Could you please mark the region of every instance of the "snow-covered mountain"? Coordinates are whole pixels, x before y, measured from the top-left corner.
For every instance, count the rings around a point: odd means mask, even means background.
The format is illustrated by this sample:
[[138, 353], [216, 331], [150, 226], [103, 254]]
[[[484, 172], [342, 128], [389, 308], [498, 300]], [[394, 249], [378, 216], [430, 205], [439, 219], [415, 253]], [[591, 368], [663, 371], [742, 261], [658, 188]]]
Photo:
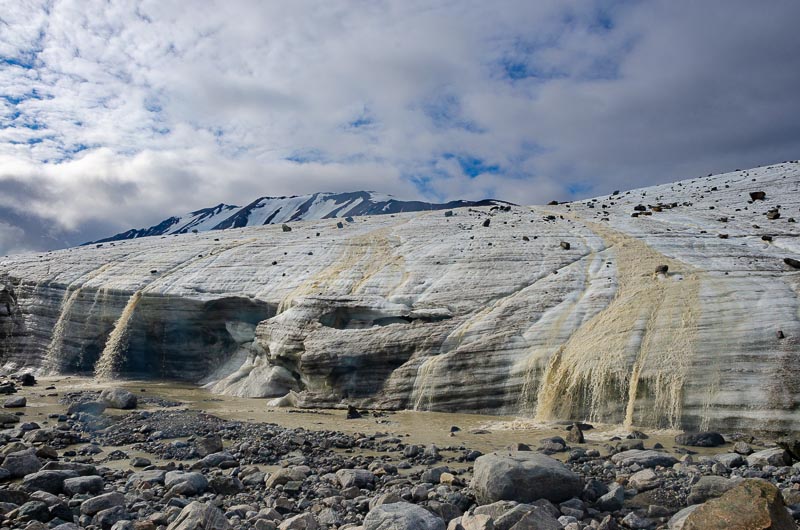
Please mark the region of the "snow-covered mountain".
[[133, 229], [87, 244], [133, 239], [149, 236], [166, 235], [283, 223], [305, 220], [313, 220], [354, 216], [389, 214], [420, 211], [510, 204], [505, 202], [490, 199], [478, 201], [457, 200], [444, 203], [431, 203], [420, 201], [402, 201], [391, 196], [370, 191], [356, 191], [356, 192], [334, 193], [327, 192], [296, 196], [262, 197], [243, 207], [222, 204], [176, 216], [172, 216], [149, 228]]

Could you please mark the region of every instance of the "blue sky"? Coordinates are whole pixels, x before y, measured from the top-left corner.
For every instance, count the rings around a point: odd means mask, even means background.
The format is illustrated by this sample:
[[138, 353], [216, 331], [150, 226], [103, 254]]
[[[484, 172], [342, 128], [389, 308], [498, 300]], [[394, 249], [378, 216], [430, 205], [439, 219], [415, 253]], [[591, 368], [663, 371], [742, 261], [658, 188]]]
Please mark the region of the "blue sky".
[[698, 175], [800, 157], [800, 60], [799, 3], [793, 0], [764, 3], [738, 0], [696, 2], [687, 0], [593, 2], [584, 0], [430, 1], [198, 1], [188, 10], [184, 1], [91, 1], [50, 0], [9, 2], [0, 12], [0, 253], [73, 244], [221, 202], [244, 204], [259, 196], [372, 189], [407, 199], [447, 200], [494, 197], [528, 204], [582, 197]]

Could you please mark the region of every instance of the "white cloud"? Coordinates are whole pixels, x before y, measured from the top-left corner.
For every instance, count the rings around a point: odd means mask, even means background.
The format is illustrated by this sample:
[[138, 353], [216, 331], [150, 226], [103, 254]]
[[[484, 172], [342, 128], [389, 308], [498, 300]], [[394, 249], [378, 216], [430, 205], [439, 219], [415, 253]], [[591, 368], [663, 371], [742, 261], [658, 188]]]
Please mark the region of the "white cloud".
[[[76, 231], [73, 241], [85, 241], [89, 227], [107, 232], [147, 225], [169, 215], [221, 202], [244, 204], [261, 195], [372, 189], [410, 198], [442, 199], [496, 197], [526, 203], [568, 198], [576, 185], [588, 194], [795, 157], [800, 147], [798, 50], [800, 34], [795, 27], [800, 5], [790, 0], [758, 4], [744, 0], [699, 2], [665, 0], [650, 2], [479, 1], [279, 2], [210, 0], [187, 3], [178, 0], [110, 1], [59, 0], [10, 3], [0, 14], [0, 206], [50, 221], [57, 231]], [[496, 170], [473, 177], [458, 159], [477, 159]]]
[[25, 235], [23, 230], [19, 227], [13, 226], [4, 222], [0, 221], [0, 255], [5, 255], [15, 253], [24, 252], [30, 250], [22, 244]]

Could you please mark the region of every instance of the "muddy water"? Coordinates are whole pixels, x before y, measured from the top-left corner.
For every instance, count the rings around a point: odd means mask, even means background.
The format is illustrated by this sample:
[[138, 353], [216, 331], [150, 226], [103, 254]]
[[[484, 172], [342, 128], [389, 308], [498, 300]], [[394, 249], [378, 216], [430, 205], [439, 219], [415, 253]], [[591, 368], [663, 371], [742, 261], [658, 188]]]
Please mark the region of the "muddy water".
[[[272, 423], [288, 428], [302, 428], [310, 430], [334, 430], [348, 433], [381, 434], [403, 437], [406, 443], [435, 444], [440, 448], [462, 446], [484, 452], [499, 450], [516, 443], [525, 443], [535, 448], [541, 439], [552, 436], [566, 436], [564, 425], [537, 423], [530, 419], [505, 416], [495, 416], [414, 411], [400, 411], [365, 415], [362, 419], [346, 420], [344, 410], [324, 410], [277, 408], [267, 407], [266, 400], [215, 395], [193, 385], [172, 382], [146, 381], [119, 381], [112, 383], [74, 376], [43, 377], [35, 387], [23, 388], [20, 394], [27, 397], [28, 403], [21, 421], [35, 421], [43, 426], [52, 425], [56, 420], [47, 420], [50, 413], [64, 413], [67, 407], [57, 402], [67, 392], [86, 390], [98, 390], [111, 386], [123, 387], [141, 396], [162, 398], [183, 403], [175, 409], [200, 410], [225, 419], [242, 421]], [[603, 455], [607, 453], [606, 446], [615, 435], [624, 438], [629, 431], [621, 426], [595, 425], [595, 429], [585, 432], [587, 443], [581, 447], [598, 449]], [[643, 430], [649, 434], [644, 446], [651, 449], [656, 442], [660, 443], [668, 450], [673, 450], [675, 432]], [[118, 448], [132, 456], [146, 456], [158, 464], [158, 459], [123, 446]], [[715, 454], [725, 452], [724, 448], [707, 449], [693, 448], [701, 453]], [[115, 467], [127, 465], [127, 460], [107, 463]], [[108, 409], [108, 414], [126, 414], [130, 412]], [[459, 430], [451, 436], [451, 429], [455, 425]], [[45, 390], [49, 385], [55, 386], [54, 390]], [[567, 454], [553, 455], [563, 459]], [[106, 448], [105, 454], [114, 449]]]

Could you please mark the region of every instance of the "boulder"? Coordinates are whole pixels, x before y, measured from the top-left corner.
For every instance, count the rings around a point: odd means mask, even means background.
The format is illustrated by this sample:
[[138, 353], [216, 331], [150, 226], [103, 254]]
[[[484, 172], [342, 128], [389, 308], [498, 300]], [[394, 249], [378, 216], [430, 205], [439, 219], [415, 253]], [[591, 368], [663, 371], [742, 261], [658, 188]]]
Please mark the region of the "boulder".
[[127, 484], [132, 485], [148, 483], [151, 484], [164, 484], [165, 481], [166, 471], [156, 469], [154, 470], [146, 470], [134, 473], [128, 478]]
[[609, 491], [598, 499], [596, 503], [598, 509], [608, 512], [613, 512], [619, 510], [623, 507], [625, 496], [625, 490], [620, 484], [612, 483], [609, 488]]
[[657, 474], [652, 469], [648, 468], [637, 472], [630, 476], [628, 482], [630, 486], [640, 491], [645, 491], [657, 487], [661, 482]]
[[687, 499], [688, 504], [700, 504], [712, 498], [720, 497], [726, 492], [742, 482], [742, 478], [728, 478], [717, 476], [703, 476], [693, 485], [690, 493]]
[[42, 468], [42, 470], [74, 471], [78, 476], [98, 475], [97, 468], [93, 465], [85, 463], [58, 461], [49, 461]]
[[19, 423], [20, 420], [19, 417], [13, 414], [4, 413], [0, 412], [0, 424]]
[[278, 485], [283, 485], [293, 481], [302, 481], [306, 478], [306, 473], [298, 469], [290, 468], [282, 468], [269, 476], [265, 483], [265, 487], [268, 489], [272, 488]]
[[70, 495], [90, 493], [91, 494], [97, 494], [103, 490], [104, 484], [102, 477], [95, 475], [91, 475], [89, 476], [82, 476], [65, 479], [63, 485], [64, 493]]
[[779, 490], [769, 482], [757, 479], [747, 479], [718, 498], [710, 500], [689, 513], [680, 529], [685, 530], [796, 530], [795, 524], [785, 507]]
[[567, 443], [571, 443], [584, 444], [585, 440], [582, 429], [580, 424], [574, 423], [568, 431], [565, 437]]
[[742, 455], [746, 456], [753, 453], [753, 449], [751, 448], [749, 443], [740, 441], [733, 444], [733, 452]]
[[784, 449], [791, 457], [795, 461], [800, 461], [800, 439], [791, 437], [785, 437], [777, 441], [778, 446]]
[[166, 488], [170, 489], [178, 487], [183, 495], [193, 495], [203, 493], [208, 487], [208, 481], [202, 473], [196, 472], [171, 471], [166, 473], [164, 483]]
[[736, 453], [725, 453], [718, 455], [714, 456], [714, 460], [715, 460], [719, 463], [724, 465], [728, 468], [733, 468], [740, 467], [746, 464], [746, 458], [740, 454]]
[[33, 500], [25, 503], [16, 510], [16, 518], [22, 521], [35, 521], [48, 522], [51, 518], [48, 505], [41, 501]]
[[316, 530], [319, 528], [319, 524], [311, 513], [306, 512], [301, 514], [291, 517], [282, 522], [278, 527], [279, 530]]
[[85, 500], [80, 506], [80, 513], [86, 515], [92, 516], [101, 511], [118, 506], [125, 506], [125, 498], [122, 493], [114, 491], [109, 493], [102, 494]]
[[668, 525], [669, 530], [683, 530], [686, 520], [691, 513], [702, 505], [698, 504], [696, 505], [692, 505], [685, 508], [674, 514], [669, 520]]
[[675, 436], [675, 441], [678, 445], [701, 447], [716, 447], [725, 444], [725, 440], [721, 434], [714, 432], [700, 432], [696, 433], [686, 433]]
[[528, 502], [540, 499], [546, 499], [553, 502], [559, 502], [581, 495], [583, 484], [580, 476], [558, 461], [547, 456], [532, 452], [501, 453], [497, 452], [481, 456], [475, 462], [471, 485], [480, 504], [486, 504], [501, 500], [512, 500], [520, 502]]
[[236, 477], [221, 475], [223, 476], [212, 476], [208, 482], [210, 489], [216, 493], [222, 495], [234, 495], [240, 492], [244, 489], [244, 484]]
[[68, 409], [67, 413], [70, 415], [84, 413], [94, 415], [99, 415], [103, 413], [108, 406], [103, 402], [93, 401], [89, 401], [87, 402], [80, 402], [71, 404]]
[[636, 465], [646, 468], [652, 468], [658, 466], [670, 467], [679, 461], [671, 455], [653, 450], [628, 450], [613, 455], [611, 459], [613, 463], [623, 466], [629, 466]]
[[191, 466], [192, 469], [203, 469], [219, 467], [220, 468], [228, 468], [238, 466], [238, 462], [229, 452], [222, 452], [214, 453], [207, 456], [198, 461]]
[[8, 454], [3, 462], [3, 467], [9, 471], [11, 477], [20, 478], [36, 472], [40, 470], [42, 466], [42, 462], [35, 454], [32, 448], [27, 450], [19, 451]]
[[59, 494], [63, 492], [64, 483], [66, 479], [78, 477], [77, 473], [73, 471], [59, 470], [42, 470], [29, 474], [25, 476], [22, 483], [24, 488], [28, 491], [44, 491], [53, 494]]
[[198, 440], [195, 445], [195, 450], [201, 458], [205, 457], [209, 455], [223, 451], [223, 442], [221, 436], [217, 435], [208, 435]]
[[485, 514], [464, 514], [460, 519], [460, 524], [463, 530], [494, 530], [493, 518]]
[[26, 397], [22, 396], [17, 396], [6, 399], [3, 405], [4, 408], [21, 408], [27, 406], [27, 401]]
[[92, 519], [92, 524], [107, 530], [112, 528], [117, 523], [120, 521], [125, 521], [130, 519], [131, 515], [125, 510], [124, 506], [113, 506], [113, 507], [102, 510], [96, 513]]
[[778, 447], [755, 452], [747, 456], [747, 463], [751, 466], [765, 466], [769, 465], [778, 467], [790, 465], [791, 459], [788, 453], [782, 448]]
[[526, 513], [517, 523], [512, 526], [510, 530], [561, 530], [563, 527], [556, 517], [545, 510], [539, 508], [535, 508]]
[[229, 523], [222, 511], [210, 504], [194, 501], [184, 507], [176, 519], [169, 525], [167, 530], [227, 530], [231, 528]]
[[385, 504], [379, 506], [370, 511], [364, 519], [363, 526], [365, 530], [445, 530], [445, 524], [443, 520], [420, 506], [404, 502]]
[[375, 475], [369, 471], [361, 469], [340, 469], [336, 474], [337, 479], [342, 488], [348, 488], [354, 486], [360, 488], [373, 484], [375, 480]]
[[121, 409], [127, 410], [136, 408], [138, 403], [138, 397], [131, 392], [121, 388], [109, 388], [102, 391], [100, 395], [100, 401], [105, 404], [108, 408]]

